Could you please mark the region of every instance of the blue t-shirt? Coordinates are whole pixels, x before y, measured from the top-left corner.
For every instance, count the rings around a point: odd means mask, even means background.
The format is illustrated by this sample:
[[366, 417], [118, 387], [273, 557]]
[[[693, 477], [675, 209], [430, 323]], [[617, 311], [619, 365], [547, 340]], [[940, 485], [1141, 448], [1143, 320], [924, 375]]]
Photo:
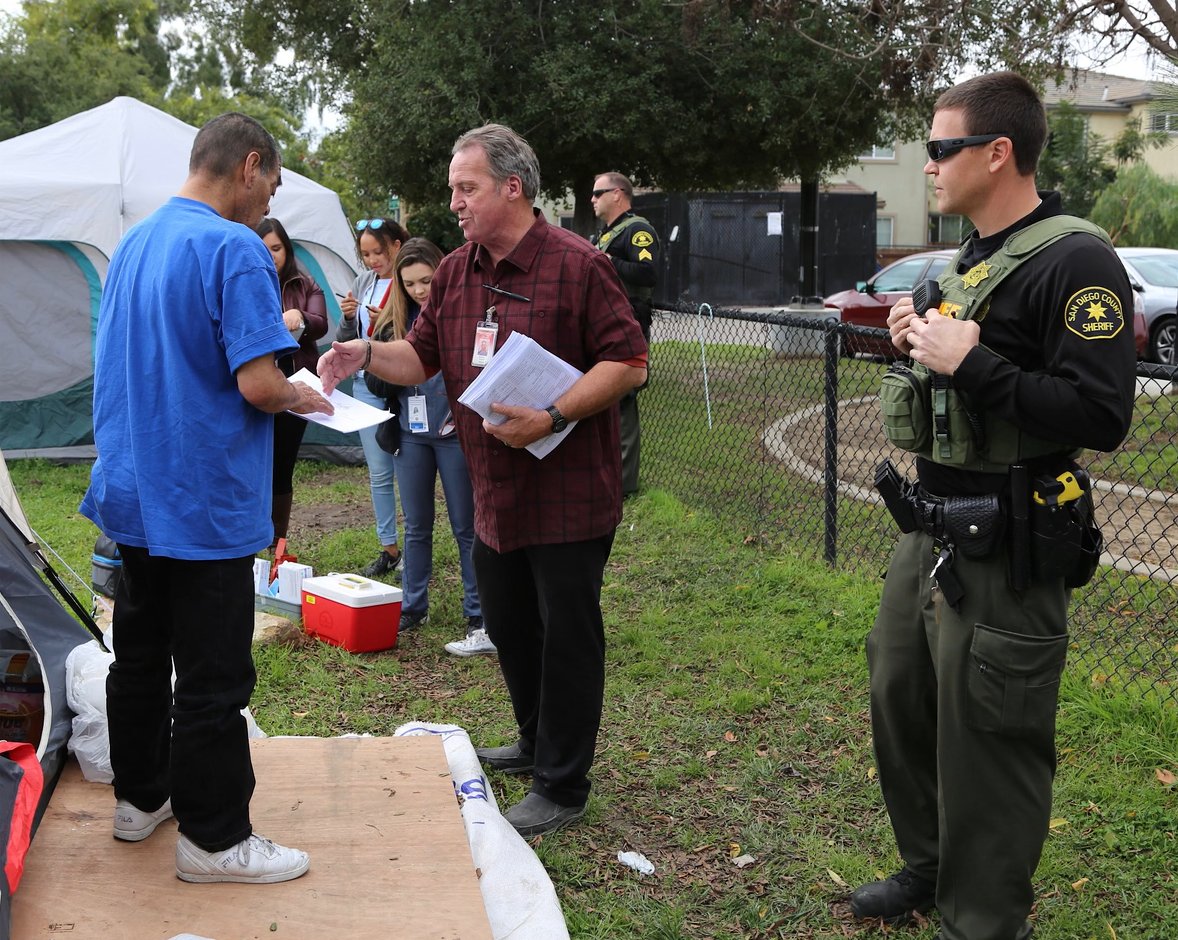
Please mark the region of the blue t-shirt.
[[147, 549], [154, 555], [193, 560], [237, 558], [265, 549], [271, 539], [272, 416], [250, 405], [237, 388], [236, 369], [253, 359], [298, 348], [283, 322], [277, 276], [269, 251], [250, 228], [223, 218], [205, 203], [175, 197], [127, 233], [113, 254], [102, 296], [95, 346], [94, 431], [98, 457], [80, 511], [116, 542]]

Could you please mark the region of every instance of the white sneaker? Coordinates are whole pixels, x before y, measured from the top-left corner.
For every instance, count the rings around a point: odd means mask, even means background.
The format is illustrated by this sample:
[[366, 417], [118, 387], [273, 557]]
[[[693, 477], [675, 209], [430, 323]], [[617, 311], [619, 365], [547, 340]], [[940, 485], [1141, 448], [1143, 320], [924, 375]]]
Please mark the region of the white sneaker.
[[114, 837], [123, 841], [136, 842], [144, 840], [153, 833], [159, 824], [173, 816], [170, 800], [165, 801], [161, 807], [153, 812], [142, 811], [126, 800], [117, 800], [115, 809], [113, 831]]
[[253, 833], [248, 838], [224, 851], [208, 852], [200, 848], [188, 838], [181, 835], [176, 846], [176, 875], [181, 880], [193, 883], [218, 883], [222, 882], [266, 884], [290, 881], [302, 875], [309, 869], [309, 856], [305, 852], [279, 845]]
[[490, 640], [485, 629], [477, 629], [461, 640], [447, 643], [444, 648], [448, 652], [459, 657], [469, 657], [481, 654], [491, 654], [497, 652], [495, 645]]

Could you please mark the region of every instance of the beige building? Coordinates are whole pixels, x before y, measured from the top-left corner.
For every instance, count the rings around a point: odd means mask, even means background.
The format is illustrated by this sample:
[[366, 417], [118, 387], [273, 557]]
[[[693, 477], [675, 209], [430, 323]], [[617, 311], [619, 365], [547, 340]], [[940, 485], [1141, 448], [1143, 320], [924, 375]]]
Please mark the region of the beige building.
[[[942, 216], [937, 212], [930, 184], [922, 169], [927, 159], [922, 140], [875, 148], [859, 156], [856, 164], [844, 172], [841, 178], [877, 195], [877, 247], [881, 262], [932, 245], [953, 245], [960, 240], [964, 223], [959, 216]], [[1157, 82], [1127, 78], [1086, 70], [1074, 70], [1061, 83], [1048, 86], [1043, 98], [1049, 111], [1061, 101], [1069, 101], [1087, 118], [1089, 131], [1111, 143], [1131, 121], [1140, 121], [1143, 130], [1165, 131], [1170, 140], [1161, 147], [1149, 147], [1142, 160], [1160, 175], [1178, 179], [1178, 87]]]

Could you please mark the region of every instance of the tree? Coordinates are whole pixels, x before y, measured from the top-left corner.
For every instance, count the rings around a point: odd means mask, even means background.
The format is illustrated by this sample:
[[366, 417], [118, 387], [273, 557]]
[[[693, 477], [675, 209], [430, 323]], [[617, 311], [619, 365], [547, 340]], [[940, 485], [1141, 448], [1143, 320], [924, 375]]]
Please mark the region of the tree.
[[1116, 178], [1117, 169], [1109, 159], [1111, 146], [1098, 135], [1089, 133], [1086, 118], [1071, 103], [1062, 102], [1048, 114], [1049, 142], [1040, 161], [1037, 176], [1039, 188], [1060, 191], [1065, 211], [1084, 218], [1088, 217], [1099, 193]]
[[1056, 36], [1084, 37], [1089, 45], [1085, 50], [1099, 65], [1122, 53], [1134, 41], [1142, 40], [1166, 62], [1178, 59], [1178, 17], [1173, 3], [1168, 0], [1080, 0], [1063, 6], [1052, 30]]
[[1178, 185], [1161, 177], [1144, 164], [1136, 164], [1120, 172], [1116, 179], [1097, 198], [1091, 214], [1091, 220], [1108, 231], [1114, 244], [1124, 247], [1143, 246], [1178, 248]]
[[168, 86], [169, 47], [159, 34], [160, 16], [155, 0], [27, 0], [23, 14], [0, 23], [0, 140], [33, 130], [105, 102], [120, 94], [150, 99]]
[[164, 26], [168, 18], [190, 11], [186, 0], [26, 0], [22, 15], [0, 21], [0, 140], [31, 131], [124, 95], [135, 97], [197, 127], [226, 110], [237, 110], [259, 119], [275, 136], [283, 150], [284, 165], [313, 177], [319, 168], [310, 155], [307, 140], [298, 132], [302, 121], [294, 116], [307, 94], [297, 86], [286, 90], [280, 69], [233, 49], [229, 38], [200, 27], [183, 42]]
[[[242, 0], [211, 0], [247, 41], [281, 35], [301, 60], [322, 63], [344, 75], [352, 98], [348, 113], [357, 169], [376, 187], [425, 203], [437, 201], [443, 188], [451, 143], [460, 132], [487, 121], [507, 123], [528, 137], [540, 155], [548, 194], [575, 193], [576, 225], [583, 231], [593, 222], [588, 197], [595, 173], [618, 169], [641, 183], [676, 189], [776, 186], [782, 178], [815, 179], [846, 164], [866, 147], [923, 130], [949, 63], [956, 69], [969, 58], [987, 68], [998, 62], [1019, 62], [1033, 73], [1050, 67], [1058, 49], [1042, 41], [1047, 25], [1021, 1], [991, 0], [984, 16], [954, 0], [925, 0], [921, 3], [716, 0], [540, 0], [531, 4], [506, 4], [493, 0], [330, 0], [283, 0], [247, 7]], [[1052, 8], [1051, 0], [1031, 0], [1030, 7]]]

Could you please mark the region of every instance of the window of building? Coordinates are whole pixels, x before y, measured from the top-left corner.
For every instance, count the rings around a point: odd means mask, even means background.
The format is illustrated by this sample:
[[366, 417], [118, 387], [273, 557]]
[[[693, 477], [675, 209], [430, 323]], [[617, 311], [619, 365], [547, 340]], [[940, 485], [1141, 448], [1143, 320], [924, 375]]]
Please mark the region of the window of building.
[[877, 216], [876, 225], [876, 247], [888, 247], [894, 244], [894, 219], [891, 217], [885, 217]]
[[885, 146], [874, 146], [860, 154], [857, 158], [861, 161], [874, 160], [895, 160], [895, 148], [893, 143]]
[[1178, 113], [1174, 112], [1155, 112], [1151, 114], [1151, 130], [1154, 131], [1164, 132], [1173, 135], [1178, 135]]
[[929, 217], [929, 242], [935, 244], [958, 244], [971, 227], [969, 222], [962, 215], [944, 215], [932, 212]]

